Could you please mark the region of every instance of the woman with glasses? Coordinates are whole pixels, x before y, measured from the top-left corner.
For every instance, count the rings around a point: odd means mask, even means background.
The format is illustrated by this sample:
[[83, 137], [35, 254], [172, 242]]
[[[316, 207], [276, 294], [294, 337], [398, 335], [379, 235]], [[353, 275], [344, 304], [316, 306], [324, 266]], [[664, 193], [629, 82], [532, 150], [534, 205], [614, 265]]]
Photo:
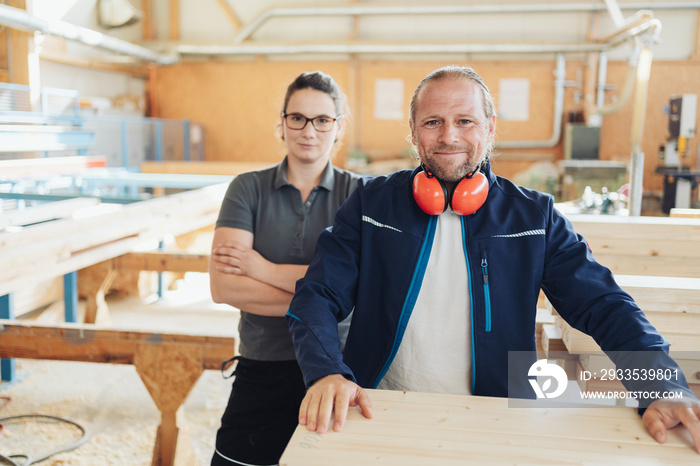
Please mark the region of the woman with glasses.
[[356, 185], [357, 175], [331, 165], [331, 155], [343, 129], [346, 101], [340, 88], [330, 75], [316, 71], [301, 74], [288, 86], [280, 118], [281, 136], [288, 154], [280, 163], [272, 167], [239, 175], [231, 183], [222, 204], [214, 235], [210, 265], [211, 293], [215, 302], [230, 304], [240, 310], [239, 347], [231, 394], [218, 431], [212, 465], [271, 465], [277, 463], [298, 422], [298, 410], [305, 393], [305, 388], [284, 316], [293, 295], [296, 281], [303, 276], [313, 256], [317, 238], [324, 229], [333, 223], [335, 212]]

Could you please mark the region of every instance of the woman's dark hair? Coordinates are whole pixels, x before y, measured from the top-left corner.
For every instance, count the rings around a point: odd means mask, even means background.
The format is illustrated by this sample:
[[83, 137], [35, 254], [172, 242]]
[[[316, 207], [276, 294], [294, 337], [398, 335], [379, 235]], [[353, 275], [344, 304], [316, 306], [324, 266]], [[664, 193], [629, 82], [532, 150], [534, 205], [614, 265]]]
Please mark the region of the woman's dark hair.
[[301, 74], [288, 86], [282, 111], [286, 112], [287, 106], [292, 94], [298, 90], [309, 89], [314, 89], [326, 93], [333, 99], [337, 114], [336, 116], [348, 116], [348, 111], [346, 98], [340, 87], [331, 76], [320, 71], [313, 71], [311, 72], [305, 72]]

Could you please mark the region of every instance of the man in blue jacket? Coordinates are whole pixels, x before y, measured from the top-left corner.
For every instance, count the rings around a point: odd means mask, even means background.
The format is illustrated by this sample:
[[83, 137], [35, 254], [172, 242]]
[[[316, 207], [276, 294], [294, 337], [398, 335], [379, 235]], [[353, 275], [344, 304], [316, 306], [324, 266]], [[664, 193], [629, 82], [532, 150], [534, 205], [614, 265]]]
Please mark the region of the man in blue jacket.
[[[412, 98], [409, 117], [411, 139], [420, 157], [421, 167], [363, 181], [339, 210], [333, 227], [319, 237], [316, 255], [304, 278], [298, 282], [287, 316], [297, 356], [308, 390], [300, 410], [299, 422], [309, 430], [326, 431], [334, 410], [334, 430], [341, 430], [349, 406], [359, 405], [365, 416], [372, 417], [371, 402], [362, 387], [472, 395], [534, 397], [526, 372], [536, 358], [535, 313], [541, 288], [562, 317], [576, 328], [592, 336], [607, 354], [629, 355], [639, 352], [657, 354], [655, 366], [678, 368], [667, 355], [668, 343], [659, 335], [630, 296], [616, 284], [610, 271], [596, 262], [584, 239], [575, 232], [570, 222], [554, 208], [552, 197], [514, 184], [492, 173], [489, 162], [497, 122], [492, 98], [482, 78], [470, 68], [451, 66], [434, 71], [421, 82]], [[645, 404], [643, 419], [650, 433], [660, 442], [665, 441], [667, 429], [681, 422], [687, 426], [700, 454], [700, 405], [696, 400], [666, 408], [652, 400]], [[681, 372], [677, 380], [663, 381], [661, 389], [684, 392], [686, 400], [693, 397]], [[352, 324], [343, 350], [337, 335], [337, 323], [353, 312]], [[508, 366], [508, 356], [515, 352], [529, 352], [533, 357], [520, 367]], [[628, 368], [636, 362], [620, 358], [617, 364]]]

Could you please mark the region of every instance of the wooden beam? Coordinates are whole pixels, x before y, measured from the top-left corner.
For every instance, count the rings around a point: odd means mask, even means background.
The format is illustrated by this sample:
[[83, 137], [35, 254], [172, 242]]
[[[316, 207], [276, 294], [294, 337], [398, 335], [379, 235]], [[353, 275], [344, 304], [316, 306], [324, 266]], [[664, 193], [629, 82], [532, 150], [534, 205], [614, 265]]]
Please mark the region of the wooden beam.
[[[34, 34], [29, 32], [13, 28], [9, 28], [8, 39], [9, 37], [9, 53], [10, 57], [9, 70], [10, 83], [25, 85], [38, 88], [40, 84], [38, 73], [38, 67], [32, 66], [32, 61], [36, 59], [34, 40]], [[17, 8], [26, 11], [27, 4], [26, 0], [10, 0], [4, 3], [11, 7]]]
[[695, 41], [695, 45], [694, 50], [689, 59], [692, 60], [700, 60], [700, 15], [696, 15], [696, 20]]
[[555, 325], [551, 324], [542, 325], [542, 335], [541, 340], [542, 344], [542, 348], [545, 354], [548, 358], [550, 352], [557, 352], [566, 351], [567, 349], [563, 342], [561, 334]]
[[160, 114], [159, 112], [158, 91], [158, 67], [149, 64], [148, 68], [147, 95], [147, 104], [146, 115], [147, 117], [158, 118]]
[[82, 68], [121, 73], [144, 79], [148, 78], [148, 73], [146, 65], [135, 63], [133, 65], [127, 64], [119, 64], [66, 55], [42, 51], [39, 55], [39, 59], [43, 60], [67, 65]]
[[129, 253], [113, 259], [114, 266], [117, 271], [128, 270], [166, 272], [198, 272], [207, 273], [208, 269], [209, 255], [181, 253]]
[[99, 168], [107, 166], [107, 161], [105, 156], [67, 156], [63, 157], [34, 158], [22, 159], [0, 160], [0, 172], [4, 180], [12, 180], [22, 178], [32, 178], [50, 175], [75, 174], [91, 168]]
[[146, 161], [141, 164], [140, 169], [141, 173], [183, 174], [197, 174], [236, 175], [245, 172], [265, 168], [271, 165], [270, 163], [252, 162], [216, 161], [194, 162], [175, 161], [155, 162]]
[[242, 29], [242, 24], [239, 18], [236, 14], [233, 9], [226, 0], [217, 0], [217, 2], [224, 12], [235, 28], [238, 30]]
[[147, 242], [162, 239], [168, 235], [176, 236], [214, 224], [216, 220], [227, 185], [219, 184], [122, 206], [115, 211], [80, 219], [62, 219], [24, 228], [21, 232], [10, 232], [0, 233], [0, 262], [3, 266], [0, 270], [0, 296], [9, 293], [24, 285], [66, 274], [133, 251]]
[[93, 198], [76, 198], [67, 200], [52, 202], [21, 209], [3, 212], [0, 218], [0, 230], [9, 226], [21, 226], [72, 216], [76, 211], [97, 205], [100, 200]]
[[156, 35], [154, 15], [152, 13], [152, 4], [151, 0], [141, 0], [141, 4], [143, 12], [142, 27], [142, 37], [145, 42], [152, 41], [156, 39]]
[[91, 275], [92, 281], [88, 286], [84, 282], [80, 288], [83, 288], [86, 295], [86, 305], [84, 322], [90, 324], [108, 325], [111, 323], [105, 298], [106, 295], [109, 291], [111, 285], [117, 276], [117, 271], [107, 262], [103, 262], [103, 267], [97, 266], [93, 266]]
[[586, 215], [567, 215], [577, 232], [586, 239], [596, 259], [616, 274], [700, 278], [700, 219], [684, 218], [598, 216]]
[[[174, 333], [170, 332], [156, 333], [125, 329], [106, 328], [82, 324], [38, 325], [12, 320], [0, 319], [0, 334], [2, 342], [0, 346], [0, 358], [25, 358], [121, 364], [135, 364], [136, 359], [143, 346], [153, 346], [166, 348], [198, 348], [196, 359], [204, 370], [220, 370], [221, 362], [231, 357], [234, 348], [235, 338], [221, 335], [205, 335], [190, 333]], [[176, 372], [180, 367], [174, 367]]]
[[695, 209], [675, 208], [671, 208], [670, 213], [670, 217], [675, 218], [695, 218], [700, 219], [700, 209]]
[[[642, 310], [650, 322], [670, 343], [672, 351], [696, 351], [700, 346], [700, 336], [694, 329], [700, 328], [700, 279], [692, 278], [618, 275], [616, 280], [623, 290], [629, 293]], [[555, 323], [568, 350], [573, 352], [596, 351], [601, 350], [593, 339], [589, 336], [572, 327], [559, 316], [555, 316]]]
[[172, 41], [179, 41], [180, 37], [180, 0], [169, 0], [169, 39]]

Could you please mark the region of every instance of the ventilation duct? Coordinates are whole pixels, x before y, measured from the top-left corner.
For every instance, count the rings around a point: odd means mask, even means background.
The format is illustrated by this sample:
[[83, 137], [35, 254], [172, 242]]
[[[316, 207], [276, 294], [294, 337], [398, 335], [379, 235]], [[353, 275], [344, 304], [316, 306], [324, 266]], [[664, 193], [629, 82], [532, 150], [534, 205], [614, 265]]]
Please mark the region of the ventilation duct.
[[136, 23], [142, 18], [142, 13], [135, 8], [128, 0], [99, 0], [98, 7], [98, 21], [101, 26], [107, 28], [116, 28]]

